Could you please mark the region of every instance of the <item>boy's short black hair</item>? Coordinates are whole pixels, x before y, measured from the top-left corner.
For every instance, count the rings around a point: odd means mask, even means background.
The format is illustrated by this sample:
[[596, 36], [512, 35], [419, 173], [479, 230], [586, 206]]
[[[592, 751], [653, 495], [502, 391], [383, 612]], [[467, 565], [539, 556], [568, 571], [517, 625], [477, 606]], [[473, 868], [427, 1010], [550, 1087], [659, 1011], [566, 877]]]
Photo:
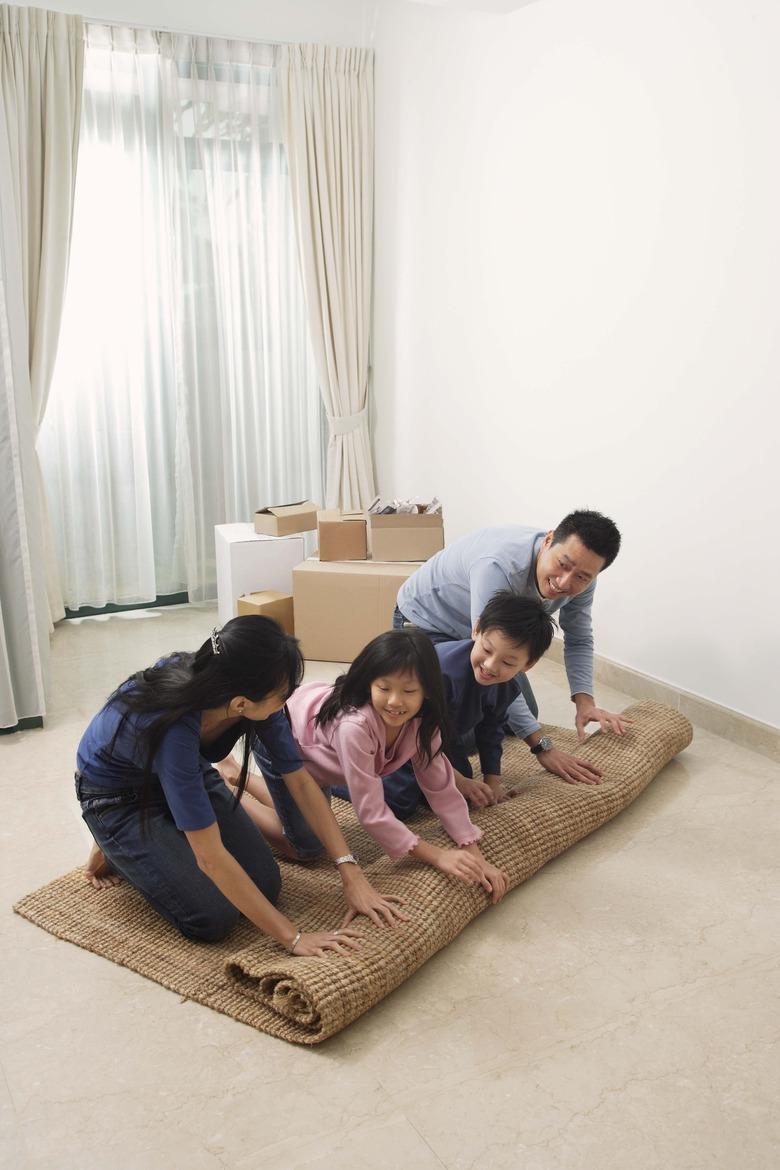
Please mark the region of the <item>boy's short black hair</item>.
[[496, 629], [518, 646], [524, 648], [530, 661], [535, 662], [543, 656], [550, 646], [556, 626], [555, 622], [537, 599], [521, 597], [509, 589], [494, 594], [481, 613], [476, 627], [482, 634]]
[[572, 535], [577, 536], [585, 547], [605, 560], [604, 569], [610, 566], [615, 559], [620, 549], [621, 537], [619, 530], [613, 521], [599, 512], [588, 510], [577, 510], [568, 514], [555, 528], [552, 544], [560, 543]]

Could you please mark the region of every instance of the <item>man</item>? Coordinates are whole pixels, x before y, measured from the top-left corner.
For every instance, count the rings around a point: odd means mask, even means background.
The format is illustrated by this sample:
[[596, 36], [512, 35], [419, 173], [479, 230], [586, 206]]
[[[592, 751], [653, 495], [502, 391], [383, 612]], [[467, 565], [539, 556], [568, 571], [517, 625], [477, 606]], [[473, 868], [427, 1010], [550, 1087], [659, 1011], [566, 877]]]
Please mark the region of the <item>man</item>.
[[[513, 526], [480, 530], [462, 538], [435, 555], [408, 578], [399, 591], [393, 626], [412, 624], [426, 631], [434, 642], [467, 639], [486, 605], [495, 593], [508, 589], [520, 595], [539, 599], [549, 614], [557, 612], [564, 637], [564, 662], [576, 711], [575, 726], [582, 743], [588, 723], [598, 722], [603, 730], [623, 734], [628, 723], [621, 717], [597, 706], [593, 694], [593, 642], [591, 612], [597, 576], [614, 561], [620, 547], [620, 534], [613, 521], [597, 512], [580, 510], [568, 514], [555, 529], [546, 533], [533, 527]], [[543, 767], [571, 783], [599, 783], [601, 771], [579, 758], [556, 748], [550, 738], [542, 735], [535, 698], [524, 674], [517, 677], [523, 693], [508, 710], [508, 723], [512, 731], [526, 742]]]

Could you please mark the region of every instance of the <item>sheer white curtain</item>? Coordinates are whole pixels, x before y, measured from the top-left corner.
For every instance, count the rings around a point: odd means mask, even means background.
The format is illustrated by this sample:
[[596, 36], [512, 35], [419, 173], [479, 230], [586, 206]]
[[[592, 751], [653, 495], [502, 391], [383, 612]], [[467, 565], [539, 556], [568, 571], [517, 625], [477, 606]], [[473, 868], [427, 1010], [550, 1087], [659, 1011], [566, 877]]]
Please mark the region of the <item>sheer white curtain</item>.
[[248, 518], [262, 504], [306, 496], [323, 497], [322, 412], [298, 269], [286, 164], [271, 108], [273, 47], [93, 26], [87, 31], [82, 122], [70, 272], [57, 366], [39, 446], [55, 521], [65, 602], [70, 607], [135, 602], [186, 590], [193, 601], [215, 597], [213, 525]]

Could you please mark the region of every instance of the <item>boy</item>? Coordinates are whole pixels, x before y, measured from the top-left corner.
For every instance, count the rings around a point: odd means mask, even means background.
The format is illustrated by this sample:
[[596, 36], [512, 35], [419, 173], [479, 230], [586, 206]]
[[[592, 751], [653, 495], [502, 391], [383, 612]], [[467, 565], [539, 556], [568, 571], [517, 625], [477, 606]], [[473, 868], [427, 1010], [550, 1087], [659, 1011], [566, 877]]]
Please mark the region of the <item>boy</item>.
[[[515, 676], [530, 669], [550, 647], [555, 623], [537, 599], [523, 598], [508, 590], [495, 594], [484, 608], [473, 630], [471, 639], [439, 643], [435, 646], [439, 659], [450, 713], [452, 738], [446, 753], [454, 768], [457, 787], [475, 808], [490, 805], [507, 797], [501, 781], [501, 758], [507, 709], [520, 693], [520, 685]], [[383, 779], [386, 803], [399, 819], [405, 820], [415, 812], [423, 797], [410, 764]], [[473, 779], [467, 744], [473, 734], [484, 778], [482, 782]], [[346, 798], [346, 788], [333, 789], [335, 795]]]

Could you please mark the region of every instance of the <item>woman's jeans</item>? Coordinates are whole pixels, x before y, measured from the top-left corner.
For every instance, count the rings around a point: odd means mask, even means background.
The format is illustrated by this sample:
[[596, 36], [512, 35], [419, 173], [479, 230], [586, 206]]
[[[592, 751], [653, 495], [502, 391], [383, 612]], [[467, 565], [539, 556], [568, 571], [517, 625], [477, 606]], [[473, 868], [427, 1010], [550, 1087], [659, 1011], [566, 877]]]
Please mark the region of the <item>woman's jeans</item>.
[[[219, 941], [238, 923], [239, 911], [199, 868], [194, 853], [184, 833], [176, 827], [159, 783], [154, 785], [143, 817], [139, 789], [114, 790], [98, 786], [76, 773], [76, 793], [82, 807], [82, 817], [110, 865], [148, 900], [157, 912], [189, 938], [204, 941]], [[236, 807], [233, 798], [216, 770], [208, 768], [203, 771], [203, 781], [217, 820], [222, 842], [264, 896], [274, 904], [279, 897], [282, 875], [265, 839], [240, 805]]]
[[[313, 860], [323, 853], [324, 847], [308, 823], [288, 789], [282, 777], [275, 769], [259, 738], [255, 737], [253, 752], [254, 758], [263, 775], [276, 812], [281, 822], [285, 837], [302, 860]], [[331, 790], [328, 786], [321, 789], [330, 801]]]

